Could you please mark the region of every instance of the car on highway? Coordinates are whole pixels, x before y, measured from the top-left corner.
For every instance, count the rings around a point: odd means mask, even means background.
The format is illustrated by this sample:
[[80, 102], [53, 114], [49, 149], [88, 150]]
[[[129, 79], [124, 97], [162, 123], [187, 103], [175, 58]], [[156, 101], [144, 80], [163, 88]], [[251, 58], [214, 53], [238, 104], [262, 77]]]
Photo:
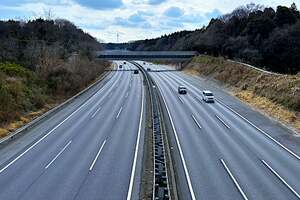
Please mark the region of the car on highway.
[[125, 66], [126, 62], [126, 61], [124, 61], [123, 63]]
[[134, 69], [134, 74], [138, 74], [139, 72], [140, 71], [136, 69], [135, 71]]
[[121, 65], [119, 65], [119, 67], [121, 70], [123, 66]]
[[147, 71], [151, 71], [151, 68], [147, 68]]
[[178, 86], [178, 93], [181, 94], [187, 94], [187, 90], [185, 86]]
[[215, 99], [214, 101], [214, 96], [212, 92], [208, 90], [204, 90], [202, 94], [203, 94], [203, 99], [205, 102], [209, 102], [214, 103]]

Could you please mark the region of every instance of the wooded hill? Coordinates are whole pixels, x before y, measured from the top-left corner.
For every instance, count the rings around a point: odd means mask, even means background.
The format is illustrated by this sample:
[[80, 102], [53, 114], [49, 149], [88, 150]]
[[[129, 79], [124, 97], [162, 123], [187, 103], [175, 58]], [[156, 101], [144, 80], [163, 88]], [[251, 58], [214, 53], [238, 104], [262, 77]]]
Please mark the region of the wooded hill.
[[202, 54], [207, 54], [215, 56], [223, 56], [227, 58], [239, 60], [271, 71], [283, 73], [295, 74], [300, 71], [300, 13], [294, 3], [290, 7], [278, 6], [276, 10], [253, 4], [237, 8], [231, 13], [211, 20], [208, 26], [202, 28], [194, 31], [183, 31], [174, 33], [169, 35], [165, 35], [159, 38], [146, 40], [137, 41], [126, 45], [127, 49], [132, 50], [195, 50]]
[[94, 60], [94, 55], [95, 50], [99, 50], [101, 47], [97, 40], [77, 27], [69, 21], [59, 19], [53, 20], [36, 19], [29, 21], [0, 21], [0, 125], [0, 137], [5, 135], [37, 116], [81, 90], [90, 84], [102, 74], [105, 68], [110, 63], [105, 63]]
[[35, 69], [41, 60], [46, 56], [54, 56], [63, 59], [67, 58], [74, 52], [83, 54], [91, 58], [93, 51], [100, 48], [100, 45], [95, 38], [84, 32], [69, 21], [61, 19], [53, 20], [36, 19], [37, 20], [26, 21], [28, 22], [11, 20], [7, 21], [0, 21], [0, 62], [7, 61], [22, 64], [26, 67], [33, 69]]

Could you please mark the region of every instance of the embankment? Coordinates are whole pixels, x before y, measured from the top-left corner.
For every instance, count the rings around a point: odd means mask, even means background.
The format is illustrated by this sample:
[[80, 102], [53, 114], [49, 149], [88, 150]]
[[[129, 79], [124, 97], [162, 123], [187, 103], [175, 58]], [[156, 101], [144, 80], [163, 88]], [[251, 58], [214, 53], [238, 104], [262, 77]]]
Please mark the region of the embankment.
[[231, 93], [243, 101], [246, 102], [264, 113], [282, 122], [295, 128], [299, 133], [300, 129], [300, 74], [294, 75], [285, 75], [265, 73], [261, 71], [254, 69], [239, 63], [233, 63], [223, 58], [206, 56], [199, 56], [195, 58], [185, 66], [184, 71], [187, 73], [200, 76], [204, 78], [208, 78], [213, 79], [225, 86], [231, 91]]

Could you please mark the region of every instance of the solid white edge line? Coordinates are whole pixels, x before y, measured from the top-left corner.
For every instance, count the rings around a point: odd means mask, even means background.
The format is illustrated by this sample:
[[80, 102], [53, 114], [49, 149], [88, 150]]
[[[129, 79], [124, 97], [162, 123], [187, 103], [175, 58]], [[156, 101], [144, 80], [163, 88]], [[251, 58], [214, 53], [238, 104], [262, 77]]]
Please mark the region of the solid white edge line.
[[[184, 158], [180, 143], [178, 137], [177, 132], [174, 125], [173, 120], [170, 113], [168, 106], [166, 103], [165, 99], [163, 95], [161, 95], [165, 105], [171, 124], [175, 137], [176, 141], [179, 151], [182, 162], [184, 169], [185, 174], [187, 181], [191, 196], [192, 200], [196, 200], [196, 199], [193, 188], [189, 174], [186, 164], [185, 158]], [[159, 90], [161, 91], [160, 87], [158, 85]]]
[[203, 128], [201, 126], [193, 114], [191, 115], [193, 120], [200, 130], [201, 129]]
[[228, 109], [241, 118], [245, 121], [247, 122], [253, 127], [259, 131], [263, 134], [268, 138], [270, 139], [285, 150], [299, 160], [300, 160], [300, 156], [293, 152], [293, 151], [286, 147], [276, 140], [271, 136], [267, 133], [255, 125], [247, 119], [227, 105], [219, 100], [216, 99], [219, 103]]
[[224, 160], [222, 159], [220, 159], [221, 162], [226, 171], [235, 185], [242, 196], [244, 200], [248, 200], [248, 199], [244, 192], [235, 178], [227, 166]]
[[71, 144], [72, 140], [70, 141], [65, 145], [63, 149], [61, 149], [61, 150], [50, 162], [45, 168], [45, 169], [49, 168], [50, 165], [64, 152], [67, 147]]
[[98, 112], [102, 109], [102, 106], [100, 106], [93, 114], [91, 117], [92, 118], [94, 118]]
[[106, 142], [106, 140], [105, 140], [98, 151], [96, 156], [91, 165], [89, 169], [89, 171], [92, 171], [94, 166], [95, 165], [98, 158]]
[[58, 128], [66, 121], [70, 118], [76, 113], [80, 110], [91, 101], [96, 94], [98, 94], [104, 90], [105, 86], [100, 89], [100, 90], [90, 97], [87, 101], [74, 111], [66, 118], [61, 122], [57, 125], [51, 130], [37, 141], [22, 153], [15, 158], [4, 167], [0, 170], [0, 174], [1, 173], [18, 160], [24, 155], [37, 145], [43, 140], [47, 137]]
[[123, 109], [123, 107], [121, 107], [116, 117], [117, 120], [118, 118], [121, 113]]
[[[286, 147], [271, 136], [267, 133], [255, 125], [251, 122], [236, 111], [221, 101], [216, 98], [215, 99], [215, 100], [225, 107], [248, 123], [263, 134], [268, 138], [270, 139], [282, 148], [292, 155], [297, 159], [300, 160], [300, 156], [293, 152], [293, 151]], [[177, 74], [177, 78], [181, 79], [183, 81], [194, 88], [194, 89], [199, 90], [201, 89], [199, 89], [192, 84], [187, 81], [186, 81], [178, 75]]]
[[140, 119], [139, 123], [138, 134], [135, 149], [134, 159], [132, 167], [131, 175], [130, 180], [129, 187], [127, 195], [127, 200], [131, 200], [132, 193], [134, 182], [135, 173], [137, 161], [138, 152], [139, 148], [139, 144], [141, 132], [142, 126], [143, 117], [144, 109], [144, 89], [142, 85], [142, 99], [140, 115]]
[[287, 188], [288, 186], [289, 191], [290, 189], [294, 195], [299, 199], [300, 199], [300, 195], [284, 180], [273, 168], [272, 170], [272, 168], [265, 160], [261, 160], [264, 165], [280, 180]]
[[221, 122], [222, 122], [223, 125], [227, 127], [226, 128], [230, 129], [230, 126], [225, 123], [218, 115], [215, 115], [216, 118]]

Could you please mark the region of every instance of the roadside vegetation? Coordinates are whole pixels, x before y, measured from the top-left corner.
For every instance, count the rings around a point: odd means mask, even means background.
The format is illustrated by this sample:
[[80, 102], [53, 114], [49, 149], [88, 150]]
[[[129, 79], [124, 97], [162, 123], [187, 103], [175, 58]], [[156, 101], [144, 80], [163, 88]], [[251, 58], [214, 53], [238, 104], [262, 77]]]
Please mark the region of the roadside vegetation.
[[39, 19], [27, 22], [15, 21], [0, 21], [0, 116], [0, 137], [3, 137], [55, 106], [86, 87], [98, 78], [110, 64], [94, 60], [94, 51], [101, 48], [100, 44], [92, 37], [81, 30], [71, 23], [65, 20], [50, 20]]
[[203, 56], [198, 56], [193, 59], [185, 68], [184, 70], [188, 73], [201, 76], [205, 78], [212, 78], [225, 85], [231, 90], [234, 95], [269, 115], [295, 127], [300, 132], [300, 73], [293, 75], [269, 74], [260, 71], [238, 63], [231, 62], [221, 57]]
[[106, 47], [114, 48], [125, 47], [130, 50], [192, 50], [197, 51], [201, 54], [211, 55], [216, 57], [220, 56], [245, 62], [270, 71], [288, 74], [297, 74], [300, 70], [300, 13], [294, 3], [290, 7], [278, 6], [276, 10], [259, 5], [249, 4], [238, 8], [232, 12], [216, 19], [212, 19], [208, 25], [200, 29], [193, 31], [184, 31], [173, 33], [169, 35], [165, 35], [158, 38], [138, 41], [126, 44], [107, 44]]

